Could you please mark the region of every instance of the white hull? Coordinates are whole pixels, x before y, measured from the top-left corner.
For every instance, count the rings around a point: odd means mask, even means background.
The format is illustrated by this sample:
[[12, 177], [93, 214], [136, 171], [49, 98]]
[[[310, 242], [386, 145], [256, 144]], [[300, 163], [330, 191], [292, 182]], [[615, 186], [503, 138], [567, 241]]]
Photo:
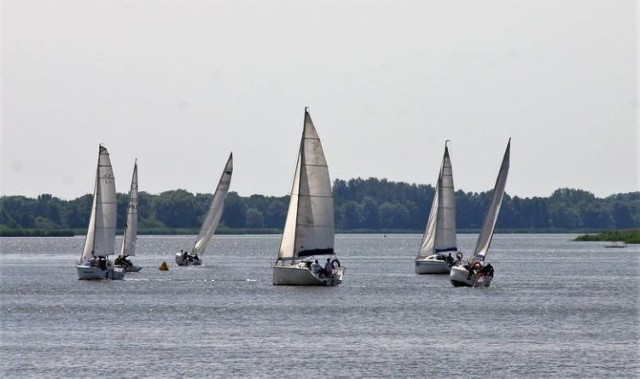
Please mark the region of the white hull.
[[202, 264], [202, 262], [200, 258], [195, 257], [191, 257], [191, 259], [184, 259], [182, 254], [179, 252], [177, 252], [175, 257], [175, 261], [178, 266], [189, 266], [193, 265], [194, 266], [198, 266]]
[[78, 275], [78, 279], [83, 280], [102, 280], [106, 279], [115, 280], [120, 280], [124, 279], [125, 274], [125, 270], [119, 267], [115, 267], [111, 266], [104, 269], [100, 267], [91, 266], [89, 261], [85, 261], [85, 262], [81, 264], [76, 266]]
[[305, 262], [294, 262], [286, 263], [280, 262], [273, 266], [273, 285], [280, 285], [314, 286], [335, 286], [341, 284], [344, 272], [344, 267], [337, 267], [331, 276], [320, 277], [320, 276], [313, 273], [307, 266]]
[[468, 270], [462, 266], [455, 266], [451, 268], [450, 276], [450, 280], [452, 284], [456, 287], [489, 287], [492, 280], [492, 277], [484, 275], [480, 275], [476, 274], [469, 276]]
[[450, 274], [450, 266], [446, 261], [440, 260], [433, 258], [435, 256], [430, 256], [424, 259], [416, 259], [415, 264], [415, 270], [416, 274]]

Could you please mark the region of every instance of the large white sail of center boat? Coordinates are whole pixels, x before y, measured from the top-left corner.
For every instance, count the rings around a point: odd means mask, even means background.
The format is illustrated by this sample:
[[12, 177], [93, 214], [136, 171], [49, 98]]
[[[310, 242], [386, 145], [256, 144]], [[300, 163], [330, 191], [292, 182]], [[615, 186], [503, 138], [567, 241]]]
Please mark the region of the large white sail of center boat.
[[[305, 108], [303, 130], [290, 196], [290, 201], [282, 237], [276, 261], [273, 267], [273, 284], [280, 285], [335, 286], [342, 282], [344, 270], [335, 256], [334, 247], [335, 232], [333, 199], [328, 167], [321, 142], [307, 108]], [[316, 261], [322, 259], [322, 265]]]
[[127, 209], [127, 216], [123, 239], [120, 251], [120, 255], [116, 258], [114, 263], [125, 268], [127, 272], [137, 272], [143, 268], [135, 265], [127, 258], [135, 255], [137, 237], [138, 215], [138, 207], [137, 203], [138, 193], [138, 170], [137, 161], [136, 159], [134, 166], [129, 194], [129, 201]]
[[100, 144], [99, 150], [91, 212], [87, 233], [80, 259], [76, 267], [79, 279], [90, 280], [113, 279], [123, 279], [125, 273], [123, 269], [114, 267], [108, 256], [114, 253], [117, 216], [117, 199], [114, 176], [111, 162], [107, 148]]
[[445, 147], [431, 208], [425, 230], [415, 262], [415, 273], [420, 274], [449, 274], [453, 259], [450, 254], [457, 255], [456, 220], [455, 194], [452, 167], [447, 141]]
[[223, 212], [224, 205], [224, 201], [229, 190], [233, 171], [233, 154], [230, 153], [214, 193], [213, 198], [192, 249], [190, 253], [183, 251], [176, 253], [175, 261], [179, 266], [198, 265], [202, 264], [201, 256], [205, 251], [208, 244], [212, 238], [219, 223]]
[[455, 286], [482, 287], [488, 287], [493, 279], [494, 270], [491, 264], [484, 261], [490, 247], [504, 194], [510, 165], [510, 143], [511, 139], [509, 139], [500, 168], [493, 191], [491, 200], [481, 228], [473, 255], [466, 264], [462, 264], [452, 267], [450, 275], [451, 283]]

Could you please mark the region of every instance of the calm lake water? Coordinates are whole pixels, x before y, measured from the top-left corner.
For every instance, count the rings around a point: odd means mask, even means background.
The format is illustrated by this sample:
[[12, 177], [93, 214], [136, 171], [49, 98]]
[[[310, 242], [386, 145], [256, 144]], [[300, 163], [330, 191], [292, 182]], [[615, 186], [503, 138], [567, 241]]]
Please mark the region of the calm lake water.
[[[196, 236], [140, 236], [134, 262], [144, 267], [140, 273], [128, 273], [124, 281], [87, 282], [77, 280], [74, 262], [79, 258], [84, 238], [0, 238], [1, 310], [0, 377], [259, 377], [296, 378], [315, 375], [343, 377], [640, 377], [639, 295], [640, 291], [640, 245], [608, 250], [603, 242], [572, 242], [573, 235], [496, 235], [487, 259], [497, 270], [491, 289], [454, 288], [445, 276], [414, 275], [413, 266], [421, 235], [337, 235], [335, 246], [346, 272], [342, 287], [314, 288], [272, 286], [271, 268], [279, 243], [279, 236], [219, 236], [210, 244], [201, 267], [176, 267], [172, 257], [177, 250], [190, 248]], [[475, 245], [475, 235], [459, 235], [459, 244], [466, 253]], [[163, 260], [171, 266], [167, 273], [157, 270]]]

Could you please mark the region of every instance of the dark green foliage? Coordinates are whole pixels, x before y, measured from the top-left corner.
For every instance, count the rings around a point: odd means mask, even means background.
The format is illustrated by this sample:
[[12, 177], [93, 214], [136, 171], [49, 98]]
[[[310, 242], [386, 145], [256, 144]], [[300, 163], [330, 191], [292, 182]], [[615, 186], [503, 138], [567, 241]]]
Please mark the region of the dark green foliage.
[[222, 223], [231, 228], [239, 228], [246, 227], [246, 208], [245, 201], [235, 192], [229, 192], [225, 200], [224, 208], [221, 220]]
[[614, 242], [621, 241], [630, 244], [640, 244], [640, 229], [635, 230], [615, 231], [608, 231], [597, 234], [587, 234], [579, 236], [574, 240], [579, 241], [605, 241]]
[[196, 212], [197, 206], [197, 201], [195, 196], [187, 191], [180, 189], [181, 190], [167, 191], [162, 193], [154, 199], [153, 206], [155, 219], [161, 222], [165, 225], [171, 228], [193, 228], [198, 227], [201, 223], [200, 218], [201, 212]]
[[74, 236], [75, 234], [73, 230], [59, 229], [54, 230], [40, 229], [14, 229], [6, 228], [0, 225], [0, 237], [53, 237], [70, 236]]
[[[521, 231], [558, 231], [632, 229], [640, 227], [640, 192], [613, 195], [603, 199], [585, 191], [565, 188], [556, 190], [549, 198], [525, 198], [505, 196], [497, 226], [498, 230]], [[357, 178], [346, 181], [336, 179], [333, 186], [336, 228], [341, 231], [423, 232], [435, 190], [431, 185], [418, 185], [371, 178], [367, 179]], [[0, 198], [0, 229], [13, 231], [23, 229], [47, 231], [62, 230], [85, 230], [89, 220], [92, 195], [86, 195], [66, 202], [46, 193], [35, 199], [18, 196], [7, 196]], [[144, 233], [197, 233], [212, 200], [212, 194], [193, 194], [180, 189], [155, 195], [140, 191], [138, 198], [139, 232]], [[288, 195], [279, 197], [256, 195], [242, 197], [231, 191], [227, 196], [219, 230], [221, 233], [252, 232], [279, 232], [283, 228], [289, 201]], [[490, 200], [491, 192], [472, 193], [459, 190], [456, 194], [457, 226], [459, 231], [473, 231], [480, 227]], [[128, 194], [118, 194], [118, 229], [124, 229]]]

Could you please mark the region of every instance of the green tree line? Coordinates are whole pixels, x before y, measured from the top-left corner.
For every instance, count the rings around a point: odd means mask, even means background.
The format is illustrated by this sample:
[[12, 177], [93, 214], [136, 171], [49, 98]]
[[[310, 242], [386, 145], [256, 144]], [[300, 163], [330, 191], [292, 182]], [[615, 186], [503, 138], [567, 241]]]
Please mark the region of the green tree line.
[[[506, 195], [503, 202], [497, 228], [506, 231], [564, 231], [630, 229], [640, 227], [640, 191], [599, 198], [584, 190], [563, 188], [557, 190], [549, 197], [522, 198]], [[424, 229], [434, 192], [434, 187], [372, 178], [367, 179], [357, 178], [348, 180], [335, 180], [333, 184], [336, 228], [340, 231], [420, 232]], [[21, 196], [5, 196], [0, 199], [0, 231], [28, 229], [56, 231], [66, 229], [79, 232], [87, 227], [92, 199], [90, 194], [71, 200], [62, 200], [49, 194], [43, 194], [34, 199]], [[211, 194], [195, 194], [179, 189], [156, 194], [139, 192], [139, 232], [144, 233], [192, 233], [199, 228], [212, 198]], [[283, 227], [289, 201], [288, 196], [274, 196], [252, 195], [245, 198], [231, 191], [227, 196], [219, 230], [223, 232], [245, 231], [278, 233]], [[491, 191], [477, 193], [458, 190], [456, 194], [457, 227], [461, 231], [473, 231], [480, 227], [490, 199]], [[124, 228], [128, 198], [127, 194], [118, 194], [118, 228]]]

